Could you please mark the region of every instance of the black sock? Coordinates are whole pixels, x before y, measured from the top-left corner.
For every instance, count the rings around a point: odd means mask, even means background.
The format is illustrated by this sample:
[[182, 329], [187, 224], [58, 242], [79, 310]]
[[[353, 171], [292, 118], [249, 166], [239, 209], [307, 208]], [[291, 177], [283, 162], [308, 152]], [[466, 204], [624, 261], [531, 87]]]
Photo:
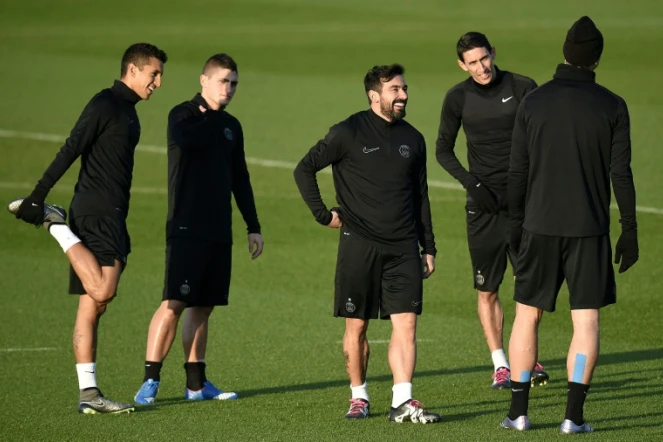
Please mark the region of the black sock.
[[183, 364], [186, 371], [187, 382], [186, 380], [186, 387], [190, 390], [195, 391], [200, 391], [203, 387], [203, 383], [207, 381], [205, 374], [205, 362], [196, 362], [188, 363]]
[[150, 379], [156, 381], [160, 381], [160, 371], [162, 367], [162, 363], [158, 362], [150, 361], [145, 361], [145, 369], [144, 382]]
[[589, 385], [571, 382], [568, 382], [568, 386], [567, 405], [565, 419], [570, 419], [577, 425], [582, 425], [584, 422], [583, 409], [585, 400], [589, 389]]
[[528, 409], [528, 403], [530, 387], [531, 386], [530, 382], [523, 383], [510, 380], [512, 396], [510, 409], [508, 415], [509, 419], [514, 420], [520, 416], [527, 415]]

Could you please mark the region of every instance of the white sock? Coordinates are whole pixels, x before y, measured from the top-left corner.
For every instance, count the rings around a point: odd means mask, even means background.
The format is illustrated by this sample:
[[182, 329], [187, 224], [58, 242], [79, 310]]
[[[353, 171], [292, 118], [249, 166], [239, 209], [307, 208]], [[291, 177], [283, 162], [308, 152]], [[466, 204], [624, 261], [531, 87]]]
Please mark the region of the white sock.
[[96, 363], [85, 363], [81, 364], [76, 364], [76, 368], [78, 376], [79, 388], [81, 390], [88, 388], [97, 387], [96, 376]]
[[55, 224], [49, 227], [49, 233], [56, 239], [63, 250], [66, 253], [68, 249], [77, 243], [81, 242], [79, 238], [70, 230], [69, 226], [62, 224]]
[[412, 398], [412, 383], [399, 383], [392, 386], [393, 395], [392, 404], [392, 408], [396, 408]]
[[356, 387], [351, 385], [352, 397], [354, 399], [363, 399], [369, 402], [369, 398], [367, 388], [367, 383], [366, 381], [361, 385]]
[[505, 353], [503, 349], [498, 349], [500, 350], [496, 350], [491, 353], [492, 359], [494, 366], [494, 371], [497, 371], [500, 367], [504, 367], [505, 368], [510, 369], [510, 367], [507, 361]]

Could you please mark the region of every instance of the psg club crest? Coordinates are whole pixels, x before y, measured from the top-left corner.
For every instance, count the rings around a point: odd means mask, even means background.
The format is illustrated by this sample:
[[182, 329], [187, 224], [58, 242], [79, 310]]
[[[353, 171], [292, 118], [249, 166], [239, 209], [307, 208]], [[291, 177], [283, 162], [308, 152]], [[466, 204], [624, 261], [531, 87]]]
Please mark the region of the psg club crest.
[[407, 145], [401, 145], [399, 148], [399, 153], [405, 158], [409, 158], [411, 154], [410, 147]]
[[476, 279], [476, 284], [480, 286], [484, 284], [485, 280], [484, 276], [479, 272], [478, 272], [475, 279]]
[[348, 298], [348, 302], [347, 302], [345, 307], [347, 312], [352, 313], [355, 311], [356, 307], [353, 303], [352, 303], [350, 298]]
[[233, 138], [233, 133], [230, 128], [226, 128], [224, 129], [224, 133], [225, 137], [229, 140], [232, 140]]

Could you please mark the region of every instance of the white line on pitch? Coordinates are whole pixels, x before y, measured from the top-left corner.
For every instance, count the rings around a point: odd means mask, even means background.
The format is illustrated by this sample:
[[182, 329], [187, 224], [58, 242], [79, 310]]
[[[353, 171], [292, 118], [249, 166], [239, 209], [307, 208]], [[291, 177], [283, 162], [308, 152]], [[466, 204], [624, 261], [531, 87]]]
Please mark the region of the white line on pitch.
[[58, 350], [58, 348], [50, 347], [37, 347], [35, 348], [0, 348], [0, 352], [34, 352], [49, 351], [53, 351]]
[[[369, 338], [369, 344], [387, 344], [391, 341], [387, 339], [370, 340]], [[434, 340], [432, 339], [417, 339], [417, 342], [434, 342]], [[343, 341], [336, 341], [336, 343], [343, 343]]]
[[[12, 130], [0, 129], [0, 138], [28, 139], [29, 140], [62, 143], [66, 140], [66, 137], [59, 135], [34, 132], [25, 132]], [[274, 168], [279, 168], [292, 170], [296, 167], [296, 163], [278, 160], [273, 160], [250, 157], [247, 157], [247, 163], [263, 167]], [[463, 191], [463, 187], [457, 183], [434, 180], [428, 180], [429, 187]], [[166, 148], [162, 146], [150, 145], [140, 145], [136, 148], [139, 151], [162, 154], [167, 154]], [[642, 213], [648, 213], [652, 214], [663, 215], [663, 209], [654, 207], [641, 206], [637, 206], [636, 211]], [[320, 172], [331, 173], [331, 168], [327, 168]], [[617, 206], [613, 204], [610, 209], [617, 210]]]

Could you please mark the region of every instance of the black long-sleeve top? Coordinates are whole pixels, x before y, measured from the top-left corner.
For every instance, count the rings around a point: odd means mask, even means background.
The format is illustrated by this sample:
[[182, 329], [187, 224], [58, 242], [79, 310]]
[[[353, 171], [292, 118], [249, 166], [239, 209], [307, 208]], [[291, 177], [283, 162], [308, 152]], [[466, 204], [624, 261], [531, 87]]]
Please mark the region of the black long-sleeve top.
[[295, 181], [303, 198], [318, 222], [324, 225], [331, 223], [332, 215], [322, 200], [316, 177], [317, 172], [331, 165], [341, 221], [352, 231], [367, 241], [382, 249], [402, 253], [418, 252], [420, 244], [423, 253], [435, 256], [436, 252], [428, 194], [425, 140], [421, 133], [404, 120], [388, 122], [370, 109], [356, 113], [332, 127], [327, 135], [316, 144], [298, 164], [294, 172]]
[[[477, 84], [471, 77], [448, 90], [443, 102], [436, 146], [436, 157], [442, 167], [466, 188], [477, 181], [490, 188], [494, 193], [505, 197], [513, 128], [516, 112], [523, 97], [537, 86], [533, 79], [518, 74], [499, 70], [496, 66], [496, 78], [487, 85]], [[469, 171], [463, 167], [454, 152], [455, 143], [462, 124], [466, 136]]]
[[558, 66], [552, 80], [542, 85], [526, 97], [519, 108], [514, 128], [508, 191], [511, 222], [537, 234], [566, 237], [579, 237], [598, 236], [608, 233], [610, 219], [611, 181], [621, 216], [622, 229], [629, 230], [636, 228], [636, 198], [631, 166], [630, 120], [626, 103], [622, 98], [596, 83], [594, 72], [563, 64]]
[[81, 156], [81, 165], [70, 210], [75, 216], [94, 215], [111, 215], [126, 219], [128, 213], [133, 172], [135, 148], [140, 138], [141, 129], [135, 105], [141, 98], [123, 82], [116, 80], [111, 88], [104, 89], [98, 93], [88, 102], [67, 139], [37, 185], [37, 189], [45, 197], [50, 190], [71, 166], [77, 158]]
[[[243, 131], [239, 121], [223, 109], [213, 111], [199, 93], [192, 100], [181, 103], [172, 109], [168, 118], [168, 213], [166, 233], [168, 238], [179, 237], [195, 238], [223, 243], [232, 243], [232, 200], [233, 196], [247, 226], [248, 233], [260, 233], [261, 227], [259, 222], [248, 168], [246, 163]], [[204, 113], [199, 110], [199, 105], [207, 109]]]

